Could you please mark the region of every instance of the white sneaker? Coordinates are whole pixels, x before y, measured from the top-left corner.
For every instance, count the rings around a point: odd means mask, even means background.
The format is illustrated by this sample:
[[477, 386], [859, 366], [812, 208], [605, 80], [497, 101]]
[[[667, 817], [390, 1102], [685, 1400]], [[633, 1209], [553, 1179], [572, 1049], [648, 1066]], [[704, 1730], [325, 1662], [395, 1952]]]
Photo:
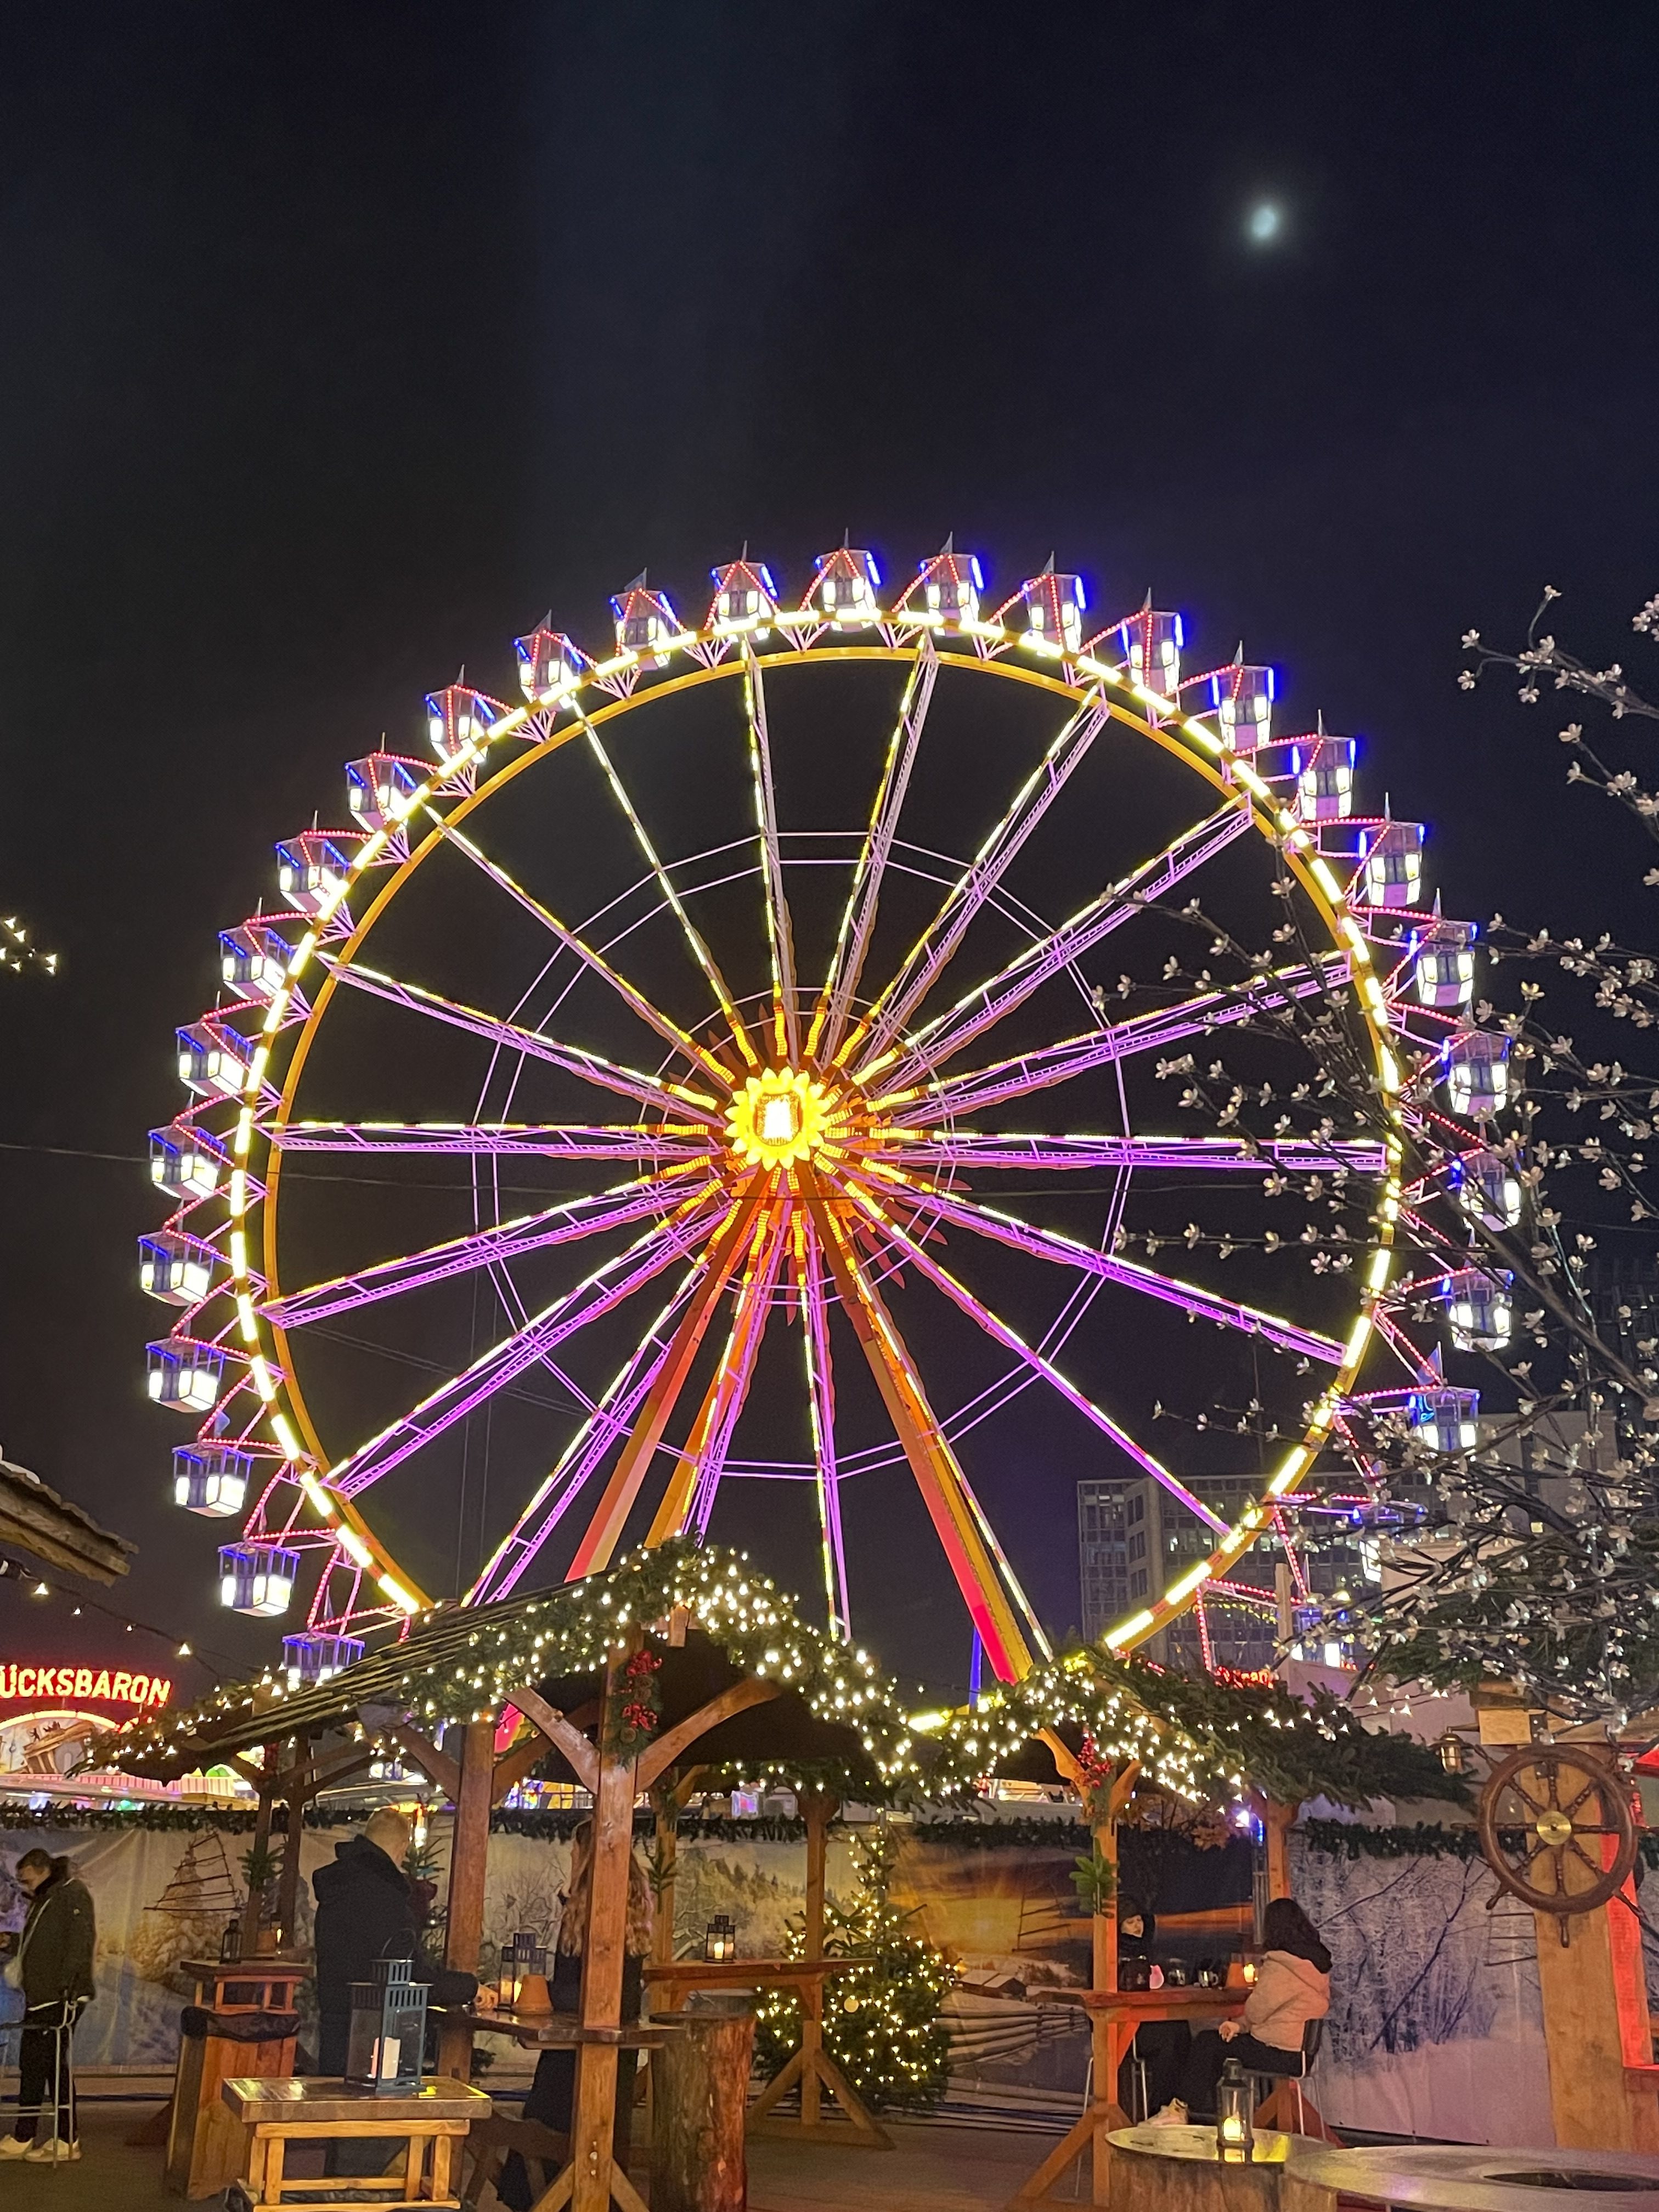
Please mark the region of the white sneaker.
[[1146, 2124], [1150, 2128], [1165, 2128], [1186, 2126], [1188, 2123], [1188, 2108], [1178, 2100], [1171, 2100]]
[[78, 2142], [66, 2142], [56, 2137], [47, 2137], [29, 2146], [23, 2154], [27, 2161], [40, 2163], [66, 2163], [78, 2160], [82, 2155]]
[[0, 2160], [16, 2160], [24, 2158], [32, 2148], [32, 2139], [20, 2137], [12, 2133], [0, 2137]]

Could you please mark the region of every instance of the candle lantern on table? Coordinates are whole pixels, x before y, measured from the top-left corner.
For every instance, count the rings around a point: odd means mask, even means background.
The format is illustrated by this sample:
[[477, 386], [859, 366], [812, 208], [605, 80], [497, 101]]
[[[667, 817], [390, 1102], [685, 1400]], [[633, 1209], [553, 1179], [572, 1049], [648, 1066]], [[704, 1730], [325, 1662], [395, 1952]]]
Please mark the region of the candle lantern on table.
[[351, 2005], [345, 2080], [349, 2084], [388, 2095], [408, 2094], [422, 2079], [428, 1984], [412, 1979], [412, 1960], [404, 1957], [376, 1960], [370, 1980], [350, 1984]]
[[241, 1955], [241, 1935], [240, 1920], [233, 1918], [228, 1924], [222, 1936], [219, 1952], [219, 1960], [222, 1964], [240, 1962]]
[[708, 1925], [705, 1936], [704, 1956], [706, 1961], [722, 1962], [736, 1958], [735, 1926], [730, 1916], [717, 1913]]
[[518, 1930], [501, 1949], [497, 1981], [498, 2002], [503, 2007], [516, 2008], [524, 2004], [528, 1983], [538, 1980], [544, 1995], [546, 1986], [547, 1954], [544, 1948], [538, 1944], [534, 1930]]
[[1254, 2091], [1252, 2082], [1237, 2057], [1227, 2057], [1217, 2090], [1217, 2139], [1218, 2160], [1223, 2163], [1252, 2163], [1253, 2157]]

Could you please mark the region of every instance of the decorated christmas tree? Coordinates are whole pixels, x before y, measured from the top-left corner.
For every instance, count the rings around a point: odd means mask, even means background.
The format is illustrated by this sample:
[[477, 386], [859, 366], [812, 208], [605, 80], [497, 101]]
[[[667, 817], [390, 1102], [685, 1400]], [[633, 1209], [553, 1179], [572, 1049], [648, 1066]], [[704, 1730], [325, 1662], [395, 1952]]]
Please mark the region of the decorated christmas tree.
[[[914, 1928], [915, 1913], [898, 1906], [891, 1894], [898, 1851], [896, 1841], [884, 1822], [853, 1841], [857, 1864], [856, 1888], [845, 1905], [826, 1900], [825, 1955], [859, 1960], [860, 1964], [825, 1978], [824, 2045], [830, 2057], [871, 2110], [927, 2111], [936, 2107], [945, 2094], [949, 2073], [949, 2036], [940, 2013], [957, 1972], [945, 1956]], [[757, 2007], [757, 2057], [768, 2079], [780, 2071], [800, 2042], [799, 1998], [796, 1993], [775, 1990]], [[787, 1948], [791, 1955], [801, 1955], [801, 1938], [793, 1932]]]

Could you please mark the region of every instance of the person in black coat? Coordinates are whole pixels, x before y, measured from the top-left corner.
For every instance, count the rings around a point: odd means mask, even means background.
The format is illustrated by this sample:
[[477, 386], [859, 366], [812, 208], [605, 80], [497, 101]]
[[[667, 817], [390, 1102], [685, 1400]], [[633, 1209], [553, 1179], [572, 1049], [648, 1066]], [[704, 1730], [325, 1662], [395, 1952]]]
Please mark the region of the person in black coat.
[[[72, 2077], [69, 2068], [69, 2039], [82, 2011], [94, 1993], [94, 1965], [96, 1936], [92, 1899], [69, 1862], [37, 1847], [26, 1851], [16, 1863], [17, 1879], [31, 1900], [8, 1978], [22, 1989], [26, 2008], [20, 2044], [19, 2112], [14, 2131], [0, 2140], [0, 2156], [42, 2163], [68, 2162], [80, 2158]], [[36, 2141], [38, 2123], [43, 2117], [49, 2123], [46, 2134]]]
[[[1126, 2112], [1146, 2119], [1162, 2107], [1180, 2081], [1190, 2047], [1190, 2032], [1186, 2021], [1143, 2021], [1120, 2063], [1116, 2100]], [[1120, 1899], [1117, 1915], [1117, 1955], [1120, 1966], [1120, 1986], [1123, 1986], [1122, 1964], [1127, 1959], [1152, 1959], [1158, 1926], [1153, 1913], [1131, 1896]], [[1146, 2095], [1144, 2107], [1139, 2095], [1139, 2072], [1145, 2068]]]
[[316, 1905], [313, 1936], [319, 2021], [318, 2071], [324, 2076], [343, 2076], [348, 2052], [351, 1983], [372, 1979], [374, 1963], [386, 1957], [417, 1957], [417, 1902], [413, 1887], [402, 1868], [412, 1836], [409, 1822], [392, 1808], [384, 1808], [374, 1814], [362, 1835], [346, 1838], [337, 1848], [332, 1863], [319, 1869], [312, 1880]]

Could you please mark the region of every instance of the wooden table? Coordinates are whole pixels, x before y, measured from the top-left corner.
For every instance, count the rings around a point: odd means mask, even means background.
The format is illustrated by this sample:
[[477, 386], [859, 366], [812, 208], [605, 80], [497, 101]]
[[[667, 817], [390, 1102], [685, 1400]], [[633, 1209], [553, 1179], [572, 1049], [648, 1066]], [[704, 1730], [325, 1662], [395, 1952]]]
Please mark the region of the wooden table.
[[[890, 2149], [893, 2142], [823, 2047], [823, 1984], [828, 1976], [870, 1964], [868, 1958], [842, 1956], [797, 1959], [739, 1959], [714, 1962], [691, 1958], [645, 1966], [645, 1983], [672, 2014], [695, 1990], [738, 1990], [779, 1988], [797, 1990], [802, 2001], [802, 2042], [750, 2111], [747, 2132], [787, 2139]], [[801, 2090], [801, 2115], [797, 2122], [772, 2118], [774, 2107], [797, 2084]], [[846, 2114], [848, 2127], [820, 2119], [819, 2089], [826, 2087]]]
[[[228, 2195], [234, 2212], [274, 2212], [287, 2201], [288, 2212], [298, 2203], [310, 2212], [359, 2212], [368, 2204], [380, 2212], [459, 2212], [459, 2200], [453, 2187], [458, 2151], [474, 2122], [488, 2118], [493, 2108], [489, 2096], [449, 2077], [435, 2077], [406, 2095], [386, 2095], [330, 2079], [231, 2078], [222, 2085], [223, 2100], [251, 2132], [246, 2172]], [[293, 2179], [283, 2172], [289, 2142], [337, 2142], [368, 2137], [408, 2142], [401, 2172], [374, 2178]]]
[[1239, 1988], [1166, 1987], [1155, 1990], [1079, 1990], [1074, 1996], [1089, 2015], [1094, 2029], [1093, 2095], [1090, 2105], [1066, 2137], [1045, 2159], [1012, 2199], [1013, 2206], [1025, 2208], [1048, 2202], [1048, 2192], [1082, 2151], [1093, 2148], [1093, 2203], [1106, 2204], [1110, 2163], [1109, 2133], [1128, 2128], [1128, 2118], [1115, 2099], [1118, 2068], [1140, 2025], [1152, 2021], [1184, 2020], [1200, 2027], [1215, 2027], [1240, 2012], [1250, 1991]]
[[[578, 2014], [555, 2011], [529, 2012], [513, 2007], [475, 2008], [432, 2007], [432, 2018], [471, 2037], [481, 2033], [506, 2035], [524, 2048], [580, 2050], [584, 2045], [601, 2045], [622, 2051], [662, 2049], [678, 2031], [672, 2021], [584, 2028]], [[558, 2169], [554, 2180], [538, 2199], [533, 2212], [549, 2212], [568, 2199], [574, 2177], [568, 2136], [534, 2120], [492, 2117], [480, 2132], [477, 2160], [467, 2184], [464, 2202], [468, 2208], [477, 2204], [486, 2184], [495, 2185], [505, 2157], [515, 2149], [527, 2162], [533, 2158]], [[631, 2186], [622, 2174], [624, 2191]]]
[[[1659, 2158], [1635, 2154], [1556, 2148], [1508, 2148], [1442, 2144], [1341, 2148], [1297, 2139], [1291, 2168], [1305, 2189], [1323, 2192], [1322, 2202], [1334, 2208], [1340, 2194], [1393, 2207], [1437, 2208], [1437, 2212], [1571, 2212], [1592, 2202], [1601, 2212], [1651, 2212], [1659, 2180]], [[1559, 2176], [1559, 2188], [1515, 2179], [1521, 2177]], [[1295, 2212], [1315, 2212], [1310, 2203]]]
[[1278, 2132], [1255, 2131], [1250, 2163], [1220, 2162], [1213, 2125], [1156, 2129], [1139, 2127], [1112, 2131], [1109, 2212], [1334, 2212], [1334, 2196], [1303, 2180], [1296, 2155], [1304, 2146], [1300, 2138]]
[[[259, 2044], [212, 2036], [181, 2038], [173, 2094], [157, 2124], [165, 2129], [165, 2177], [169, 2189], [191, 2201], [218, 2195], [243, 2172], [246, 2133], [228, 2112], [220, 2094], [222, 2082], [252, 2066], [259, 2077], [281, 2078], [293, 2075], [297, 2043], [292, 2035]], [[187, 1960], [180, 1963], [194, 1985], [193, 2004], [210, 2012], [228, 2015], [293, 2012], [295, 1985], [313, 1975], [312, 1961], [295, 1954], [237, 1961]]]

